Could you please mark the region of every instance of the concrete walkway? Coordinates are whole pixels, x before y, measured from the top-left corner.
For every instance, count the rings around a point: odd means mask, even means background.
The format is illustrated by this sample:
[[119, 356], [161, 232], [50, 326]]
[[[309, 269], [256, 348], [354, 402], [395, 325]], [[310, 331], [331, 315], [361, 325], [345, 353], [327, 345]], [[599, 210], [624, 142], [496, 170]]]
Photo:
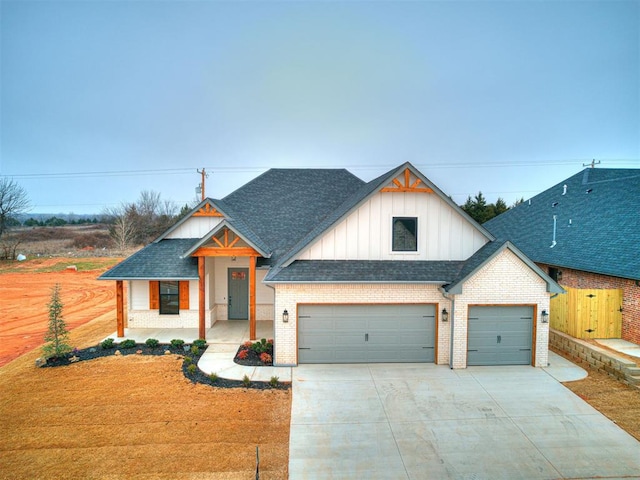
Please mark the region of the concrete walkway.
[[586, 372], [556, 355], [550, 354], [550, 367], [542, 369], [525, 366], [491, 367], [471, 367], [459, 370], [427, 364], [300, 365], [293, 370], [293, 394], [291, 423], [289, 472], [291, 480], [343, 478], [392, 479], [552, 479], [563, 478], [640, 478], [640, 443], [558, 382], [583, 377]]

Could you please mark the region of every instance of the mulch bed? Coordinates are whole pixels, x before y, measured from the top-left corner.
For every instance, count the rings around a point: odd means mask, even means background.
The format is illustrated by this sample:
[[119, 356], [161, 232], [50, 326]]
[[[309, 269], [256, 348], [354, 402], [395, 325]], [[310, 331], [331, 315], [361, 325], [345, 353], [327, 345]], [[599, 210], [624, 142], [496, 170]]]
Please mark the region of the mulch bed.
[[[42, 367], [53, 367], [66, 366], [77, 362], [91, 360], [103, 357], [118, 355], [124, 356], [133, 355], [148, 355], [161, 356], [171, 354], [184, 356], [182, 367], [183, 375], [192, 382], [223, 388], [248, 388], [261, 390], [274, 389], [285, 390], [290, 388], [290, 382], [278, 382], [275, 386], [268, 382], [254, 381], [247, 382], [236, 380], [225, 379], [219, 377], [214, 379], [197, 368], [190, 371], [189, 365], [196, 365], [204, 352], [206, 348], [199, 349], [198, 353], [194, 354], [191, 350], [191, 345], [187, 344], [181, 347], [175, 347], [171, 345], [162, 345], [152, 348], [144, 344], [137, 344], [131, 348], [119, 348], [117, 344], [112, 348], [105, 349], [98, 345], [83, 349], [75, 349], [64, 357], [50, 357]], [[266, 366], [260, 360], [257, 354], [250, 350], [249, 356], [243, 360], [233, 359], [239, 364], [249, 366]], [[240, 346], [239, 351], [244, 348]]]

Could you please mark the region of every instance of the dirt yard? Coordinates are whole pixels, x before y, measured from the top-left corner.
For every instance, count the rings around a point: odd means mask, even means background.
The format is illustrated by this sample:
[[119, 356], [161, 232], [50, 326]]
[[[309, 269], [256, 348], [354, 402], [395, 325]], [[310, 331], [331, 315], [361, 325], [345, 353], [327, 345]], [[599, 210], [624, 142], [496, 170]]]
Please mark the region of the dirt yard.
[[[23, 262], [0, 262], [0, 269], [0, 353], [0, 367], [10, 361], [42, 344], [44, 335], [48, 326], [48, 304], [50, 300], [52, 287], [58, 282], [61, 287], [61, 298], [64, 305], [63, 315], [69, 329], [75, 328], [105, 313], [115, 311], [115, 282], [95, 280], [98, 276], [108, 268], [116, 264], [121, 259], [107, 258], [48, 258], [30, 260]], [[112, 327], [114, 332], [116, 327], [114, 320]]]

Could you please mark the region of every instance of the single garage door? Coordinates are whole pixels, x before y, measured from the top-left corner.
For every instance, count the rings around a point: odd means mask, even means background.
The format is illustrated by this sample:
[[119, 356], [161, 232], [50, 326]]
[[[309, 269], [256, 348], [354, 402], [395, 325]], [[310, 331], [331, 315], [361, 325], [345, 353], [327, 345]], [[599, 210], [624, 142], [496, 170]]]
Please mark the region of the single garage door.
[[531, 365], [532, 343], [533, 307], [519, 306], [475, 306], [469, 308], [468, 339], [468, 352], [467, 365]]
[[298, 330], [299, 363], [363, 363], [386, 362], [434, 362], [435, 354], [435, 305], [301, 305], [298, 310]]

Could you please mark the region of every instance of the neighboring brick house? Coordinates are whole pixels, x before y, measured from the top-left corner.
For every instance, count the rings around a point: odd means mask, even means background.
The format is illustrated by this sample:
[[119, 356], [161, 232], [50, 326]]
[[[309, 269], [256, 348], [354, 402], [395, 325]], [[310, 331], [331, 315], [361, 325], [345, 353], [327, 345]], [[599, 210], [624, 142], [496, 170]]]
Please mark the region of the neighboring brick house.
[[[118, 336], [123, 337], [126, 319], [129, 328], [199, 328], [201, 338], [216, 321], [248, 321], [251, 339], [256, 337], [256, 320], [274, 321], [274, 364], [378, 362], [433, 362], [459, 368], [469, 365], [521, 364], [547, 366], [549, 296], [564, 290], [509, 241], [496, 241], [493, 235], [480, 226], [411, 164], [406, 163], [367, 183], [343, 169], [271, 169], [221, 200], [207, 198], [154, 242], [102, 275], [101, 279], [116, 281]], [[128, 299], [125, 313], [122, 282], [128, 282]]]
[[562, 285], [566, 287], [585, 289], [622, 289], [622, 338], [640, 345], [640, 169], [622, 169], [588, 168], [484, 224], [486, 228], [499, 238], [510, 240]]

